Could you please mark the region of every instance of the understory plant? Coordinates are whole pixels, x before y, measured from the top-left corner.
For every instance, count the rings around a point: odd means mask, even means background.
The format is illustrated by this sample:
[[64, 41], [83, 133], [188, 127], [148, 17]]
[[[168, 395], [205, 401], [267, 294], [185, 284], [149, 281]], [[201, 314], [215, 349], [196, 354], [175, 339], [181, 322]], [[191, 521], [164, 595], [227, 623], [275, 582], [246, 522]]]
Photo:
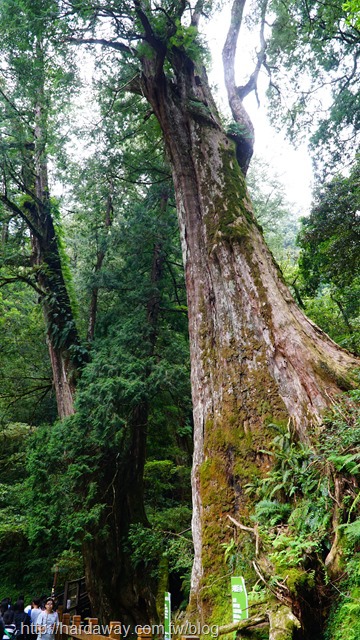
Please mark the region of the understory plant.
[[[274, 432], [271, 448], [261, 452], [272, 460], [271, 470], [264, 478], [256, 478], [245, 490], [256, 507], [246, 528], [238, 543], [234, 541], [225, 548], [226, 562], [232, 570], [238, 571], [240, 563], [248, 574], [250, 590], [251, 584], [249, 565], [255, 570], [255, 588], [264, 588], [268, 602], [274, 598], [289, 606], [300, 620], [304, 629], [313, 629], [312, 639], [339, 640], [346, 637], [354, 640], [360, 637], [359, 612], [360, 583], [359, 554], [360, 546], [359, 491], [360, 469], [360, 391], [351, 391], [334, 400], [333, 410], [324, 418], [323, 424], [308, 443], [300, 442], [294, 438], [290, 423], [286, 426], [275, 424], [268, 425]], [[244, 561], [245, 547], [248, 551], [247, 570]], [[253, 547], [249, 553], [249, 535]], [[241, 548], [241, 561], [238, 561], [239, 553]]]

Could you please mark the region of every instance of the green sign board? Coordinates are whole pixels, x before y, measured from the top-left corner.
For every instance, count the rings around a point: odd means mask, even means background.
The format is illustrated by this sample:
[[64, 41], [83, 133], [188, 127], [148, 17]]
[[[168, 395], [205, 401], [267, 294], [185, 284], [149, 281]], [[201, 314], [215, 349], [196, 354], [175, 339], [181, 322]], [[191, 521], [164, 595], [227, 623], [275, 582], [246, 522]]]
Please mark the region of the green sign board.
[[244, 578], [242, 577], [231, 577], [231, 594], [232, 602], [233, 618], [233, 622], [237, 622], [248, 618], [248, 601]]
[[165, 592], [164, 613], [164, 640], [171, 640], [171, 595], [169, 592]]

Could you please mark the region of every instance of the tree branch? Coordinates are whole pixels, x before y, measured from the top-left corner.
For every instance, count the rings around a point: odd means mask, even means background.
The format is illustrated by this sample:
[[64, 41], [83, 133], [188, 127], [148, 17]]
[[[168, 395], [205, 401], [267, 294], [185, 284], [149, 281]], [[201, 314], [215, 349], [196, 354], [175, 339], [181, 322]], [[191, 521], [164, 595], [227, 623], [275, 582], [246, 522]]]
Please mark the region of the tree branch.
[[242, 524], [233, 518], [232, 516], [228, 515], [229, 520], [236, 526], [242, 530], [245, 531], [252, 533], [255, 537], [255, 555], [258, 556], [259, 554], [260, 542], [259, 535], [258, 526], [259, 525], [255, 524], [254, 528], [246, 526]]
[[21, 120], [25, 123], [27, 127], [29, 127], [32, 132], [33, 130], [29, 122], [18, 109], [16, 106], [3, 90], [0, 87], [0, 94], [4, 99], [11, 107], [15, 112], [19, 118]]
[[223, 635], [238, 631], [244, 630], [256, 626], [266, 623], [269, 623], [268, 617], [265, 615], [261, 615], [259, 616], [254, 616], [245, 620], [240, 621], [231, 623], [226, 625], [220, 626], [217, 631], [218, 635]]
[[203, 12], [203, 8], [205, 3], [205, 0], [197, 0], [194, 10], [191, 17], [191, 25], [197, 27], [198, 27], [199, 21]]
[[255, 91], [257, 99], [259, 105], [259, 101], [257, 95], [257, 83], [260, 70], [266, 59], [266, 51], [267, 45], [264, 34], [266, 13], [268, 0], [265, 0], [262, 6], [261, 13], [260, 40], [261, 47], [259, 53], [257, 53], [257, 61], [254, 72], [251, 75], [246, 85], [237, 88], [237, 93], [242, 101], [250, 92]]
[[9, 277], [0, 277], [0, 288], [14, 282], [19, 282], [17, 281], [23, 282], [35, 290], [40, 296], [44, 296], [44, 291], [41, 289], [33, 282], [27, 277], [26, 276], [16, 275], [17, 276]]
[[239, 132], [236, 136], [237, 154], [237, 159], [242, 171], [246, 175], [253, 152], [254, 129], [250, 118], [243, 105], [242, 100], [237, 91], [235, 80], [235, 58], [238, 38], [243, 17], [243, 12], [246, 0], [234, 0], [232, 7], [230, 25], [222, 54], [225, 83], [227, 91], [229, 104], [235, 121], [239, 126]]
[[124, 53], [129, 53], [134, 54], [133, 50], [128, 46], [123, 43], [116, 41], [109, 40], [102, 38], [76, 38], [71, 37], [64, 39], [71, 44], [75, 44], [79, 45], [86, 44], [97, 44], [115, 49]]
[[141, 0], [134, 0], [134, 4], [136, 13], [137, 14], [144, 29], [145, 35], [145, 39], [150, 45], [163, 59], [164, 54], [165, 56], [166, 48], [162, 41], [155, 35], [149, 20], [146, 14], [141, 5]]
[[6, 195], [0, 194], [0, 201], [9, 209], [16, 215], [20, 216], [25, 222], [28, 226], [32, 233], [41, 241], [42, 236], [38, 229], [35, 226], [28, 216], [24, 213], [22, 209], [16, 205], [13, 201], [9, 199]]

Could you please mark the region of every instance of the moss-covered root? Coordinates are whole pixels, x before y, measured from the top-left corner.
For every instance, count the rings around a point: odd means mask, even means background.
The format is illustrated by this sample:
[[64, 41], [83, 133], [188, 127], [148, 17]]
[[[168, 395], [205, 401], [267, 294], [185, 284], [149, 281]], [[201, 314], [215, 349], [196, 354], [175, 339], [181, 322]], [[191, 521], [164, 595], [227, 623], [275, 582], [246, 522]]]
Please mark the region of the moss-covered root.
[[270, 626], [269, 635], [269, 640], [292, 640], [294, 631], [300, 628], [300, 623], [288, 607], [284, 605], [280, 605], [275, 609], [268, 612]]

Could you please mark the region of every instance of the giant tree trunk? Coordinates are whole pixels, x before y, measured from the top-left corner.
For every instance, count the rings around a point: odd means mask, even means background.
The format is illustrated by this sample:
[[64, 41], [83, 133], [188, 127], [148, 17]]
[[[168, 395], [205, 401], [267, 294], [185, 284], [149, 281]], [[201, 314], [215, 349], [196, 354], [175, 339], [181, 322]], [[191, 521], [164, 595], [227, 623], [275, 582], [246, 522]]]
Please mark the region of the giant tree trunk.
[[[33, 101], [33, 126], [29, 125], [24, 133], [17, 120], [18, 111], [15, 116], [12, 132], [19, 147], [19, 172], [11, 171], [6, 175], [0, 199], [11, 212], [25, 222], [29, 230], [32, 249], [30, 259], [32, 270], [27, 278], [23, 278], [36, 290], [43, 310], [46, 326], [48, 346], [59, 418], [63, 418], [74, 413], [74, 395], [77, 377], [87, 355], [80, 343], [65, 279], [61, 255], [61, 242], [57, 234], [55, 224], [56, 206], [51, 201], [48, 182], [47, 149], [48, 128], [47, 117], [48, 106], [45, 91], [45, 67], [40, 40], [36, 40], [34, 63], [34, 74]], [[19, 129], [23, 136], [18, 139]]]
[[158, 57], [143, 60], [142, 89], [161, 125], [173, 173], [185, 268], [188, 302], [194, 420], [193, 501], [193, 531], [195, 555], [192, 577], [192, 592], [200, 617], [206, 620], [208, 588], [215, 578], [225, 572], [220, 544], [227, 538], [227, 514], [248, 513], [244, 485], [256, 474], [266, 471], [268, 461], [261, 451], [269, 440], [269, 422], [291, 423], [299, 438], [304, 442], [320, 422], [322, 413], [334, 395], [352, 386], [351, 369], [360, 364], [352, 355], [338, 347], [299, 310], [284, 282], [280, 271], [266, 246], [260, 229], [255, 220], [244, 178], [237, 161], [235, 143], [225, 134], [212, 99], [204, 71], [197, 68], [180, 50], [174, 50], [172, 63], [176, 78], [167, 78]]

